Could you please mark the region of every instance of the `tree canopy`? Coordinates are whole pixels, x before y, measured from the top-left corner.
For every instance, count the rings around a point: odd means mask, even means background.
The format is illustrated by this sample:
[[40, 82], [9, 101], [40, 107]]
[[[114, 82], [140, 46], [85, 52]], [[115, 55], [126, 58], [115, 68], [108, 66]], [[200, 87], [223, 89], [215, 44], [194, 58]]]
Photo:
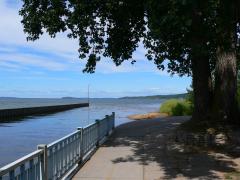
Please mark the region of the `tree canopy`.
[[[240, 54], [239, 42], [240, 28], [240, 15], [239, 11], [240, 3], [238, 0], [209, 0], [205, 1], [199, 0], [133, 0], [131, 1], [123, 0], [23, 0], [24, 4], [20, 12], [25, 33], [27, 34], [27, 40], [35, 41], [44, 33], [48, 33], [51, 37], [55, 37], [57, 33], [65, 32], [69, 38], [79, 39], [79, 48], [78, 50], [80, 59], [87, 59], [86, 67], [83, 72], [94, 72], [98, 61], [103, 57], [110, 57], [117, 66], [127, 60], [136, 63], [132, 55], [141, 42], [147, 50], [146, 58], [155, 63], [160, 70], [166, 68], [163, 62], [167, 60], [167, 68], [170, 73], [177, 73], [180, 75], [193, 75], [193, 84], [195, 101], [195, 105], [199, 105], [196, 109], [202, 109], [199, 114], [205, 112], [209, 105], [214, 86], [217, 95], [222, 97], [224, 93], [230, 95], [221, 100], [221, 104], [229, 104], [225, 109], [230, 108], [230, 104], [234, 103], [236, 88], [236, 59]], [[225, 86], [230, 86], [231, 91], [224, 90]], [[228, 98], [233, 100], [226, 103]]]
[[[148, 51], [146, 55], [149, 60], [153, 60], [160, 70], [164, 68], [162, 62], [167, 58], [170, 62], [168, 65], [170, 72], [177, 72], [181, 75], [190, 73], [190, 65], [191, 51], [193, 46], [198, 46], [194, 49], [207, 53], [214, 65], [216, 50], [216, 44], [226, 39], [217, 35], [221, 32], [221, 22], [224, 26], [229, 20], [228, 16], [233, 14], [230, 10], [223, 14], [224, 19], [217, 17], [221, 15], [221, 8], [226, 6], [220, 3], [216, 0], [203, 1], [197, 0], [163, 0], [159, 1], [155, 0], [135, 0], [131, 1], [123, 0], [92, 0], [88, 1], [78, 0], [23, 0], [24, 4], [20, 12], [23, 18], [22, 22], [24, 26], [24, 30], [28, 35], [27, 39], [33, 41], [39, 38], [44, 32], [48, 33], [51, 37], [55, 37], [58, 32], [67, 32], [68, 38], [75, 38], [79, 40], [79, 56], [81, 59], [88, 58], [85, 71], [88, 72], [94, 72], [97, 61], [103, 56], [112, 58], [116, 65], [120, 65], [125, 60], [131, 60], [133, 64], [136, 60], [132, 59], [132, 54], [136, 49], [141, 41], [143, 42]], [[199, 36], [202, 42], [194, 42], [196, 36]], [[237, 28], [237, 20], [233, 26], [232, 28]], [[199, 26], [195, 26], [194, 21], [198, 21]]]

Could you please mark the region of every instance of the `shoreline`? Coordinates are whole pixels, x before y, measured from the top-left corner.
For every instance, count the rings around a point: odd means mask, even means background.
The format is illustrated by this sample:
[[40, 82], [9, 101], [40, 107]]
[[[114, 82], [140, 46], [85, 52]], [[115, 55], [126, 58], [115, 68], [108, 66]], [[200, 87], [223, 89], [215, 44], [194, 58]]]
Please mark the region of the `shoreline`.
[[131, 119], [132, 120], [148, 120], [158, 118], [168, 117], [169, 115], [167, 113], [153, 112], [148, 112], [150, 113], [139, 114], [135, 114], [127, 116], [127, 118]]

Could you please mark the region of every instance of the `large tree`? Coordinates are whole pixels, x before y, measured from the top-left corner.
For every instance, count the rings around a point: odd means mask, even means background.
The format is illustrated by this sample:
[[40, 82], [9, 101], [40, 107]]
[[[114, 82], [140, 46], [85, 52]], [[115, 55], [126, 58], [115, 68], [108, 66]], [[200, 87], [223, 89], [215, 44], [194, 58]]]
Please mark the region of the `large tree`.
[[[155, 56], [155, 61], [158, 65], [160, 59], [170, 59], [169, 67], [170, 71], [179, 73], [181, 75], [189, 72], [193, 76], [194, 99], [194, 106], [193, 119], [198, 120], [205, 120], [209, 119], [209, 107], [211, 106], [212, 94], [212, 80], [211, 76], [212, 66], [215, 63], [212, 54], [214, 50], [208, 42], [212, 32], [209, 31], [208, 24], [205, 20], [208, 3], [207, 1], [163, 1], [160, 3], [157, 1], [149, 1], [148, 12], [148, 26], [150, 30], [147, 36], [149, 40], [148, 41], [147, 47], [150, 47], [150, 53]], [[167, 54], [163, 53], [167, 51]]]
[[[227, 1], [221, 0], [216, 0], [202, 1], [198, 0], [190, 1], [177, 0], [169, 1], [162, 1], [165, 3], [161, 3], [154, 1], [147, 1], [152, 3], [152, 9], [147, 13], [151, 15], [150, 22], [150, 34], [154, 34], [150, 41], [154, 40], [162, 44], [167, 42], [167, 52], [175, 54], [177, 59], [187, 54], [190, 61], [183, 60], [183, 62], [191, 62], [195, 103], [194, 113], [193, 115], [194, 119], [198, 119], [200, 114], [200, 119], [210, 118], [215, 121], [231, 121], [235, 123], [238, 119], [237, 114], [237, 103], [236, 99], [237, 79], [237, 56], [239, 53], [239, 29], [239, 14], [240, 2], [236, 0]], [[161, 46], [155, 43], [155, 53], [162, 53]]]
[[[101, 55], [112, 58], [116, 65], [120, 65], [123, 61], [128, 60], [135, 62], [132, 58], [132, 54], [138, 46], [139, 42], [143, 42], [148, 51], [146, 55], [149, 60], [153, 60], [159, 69], [164, 69], [163, 61], [167, 59], [169, 72], [181, 75], [192, 75], [195, 101], [194, 119], [204, 120], [208, 118], [210, 106], [218, 118], [225, 117], [229, 118], [234, 116], [235, 112], [228, 109], [235, 108], [236, 104], [234, 100], [236, 94], [235, 75], [235, 65], [236, 59], [232, 52], [236, 53], [236, 30], [239, 20], [235, 18], [236, 14], [234, 10], [234, 18], [231, 12], [238, 1], [231, 0], [231, 5], [224, 9], [225, 4], [220, 0], [210, 0], [206, 1], [196, 0], [134, 0], [130, 1], [124, 0], [91, 0], [87, 1], [81, 0], [23, 0], [24, 4], [20, 12], [23, 18], [24, 31], [28, 34], [27, 40], [36, 40], [46, 31], [52, 38], [59, 32], [67, 32], [69, 38], [77, 38], [79, 41], [79, 57], [83, 59], [88, 59], [84, 72], [94, 72], [97, 63], [100, 59]], [[215, 97], [213, 102], [212, 99], [213, 87], [215, 87]], [[229, 13], [232, 15], [228, 18], [224, 17]], [[223, 89], [230, 85], [229, 90]], [[214, 78], [212, 79], [213, 72], [215, 72]], [[231, 20], [229, 25], [228, 20]]]

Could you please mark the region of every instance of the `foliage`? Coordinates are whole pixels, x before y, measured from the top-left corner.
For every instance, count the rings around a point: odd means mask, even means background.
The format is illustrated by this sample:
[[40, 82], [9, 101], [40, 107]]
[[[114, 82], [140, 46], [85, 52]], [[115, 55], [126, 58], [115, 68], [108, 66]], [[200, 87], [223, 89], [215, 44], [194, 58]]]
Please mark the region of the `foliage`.
[[144, 0], [121, 1], [109, 0], [93, 0], [89, 1], [63, 0], [49, 0], [35, 1], [23, 0], [24, 4], [19, 14], [23, 17], [22, 22], [24, 26], [24, 32], [28, 34], [27, 39], [33, 41], [39, 39], [44, 32], [48, 33], [51, 37], [55, 37], [58, 32], [65, 32], [69, 38], [79, 39], [79, 58], [88, 60], [84, 72], [94, 72], [98, 61], [103, 57], [101, 56], [110, 57], [116, 65], [120, 65], [125, 60], [131, 60], [133, 64], [132, 54], [136, 49], [140, 40], [144, 36], [144, 32], [146, 29], [146, 23], [144, 11]]
[[194, 96], [193, 92], [194, 94], [192, 84], [188, 90], [187, 88], [187, 93], [186, 100], [190, 102], [192, 106], [193, 104], [194, 106]]
[[[218, 13], [222, 6], [218, 1], [182, 0], [163, 1], [153, 0], [134, 0], [130, 1], [124, 0], [94, 0], [88, 1], [58, 0], [49, 0], [35, 1], [23, 0], [23, 6], [19, 13], [22, 17], [22, 23], [24, 27], [24, 32], [28, 35], [27, 39], [33, 41], [38, 39], [44, 32], [48, 33], [51, 37], [55, 37], [58, 32], [65, 32], [69, 38], [79, 39], [79, 57], [82, 59], [88, 58], [85, 71], [88, 72], [94, 72], [98, 61], [100, 60], [102, 56], [109, 57], [114, 61], [116, 65], [120, 65], [124, 60], [130, 60], [133, 64], [135, 61], [132, 56], [132, 54], [138, 46], [139, 42], [143, 42], [148, 51], [146, 55], [149, 60], [153, 60], [159, 69], [164, 69], [163, 60], [168, 59], [167, 67], [169, 72], [174, 73], [176, 72], [182, 75], [186, 74], [191, 75], [191, 59], [193, 50], [207, 55], [213, 64], [215, 60], [216, 44], [217, 37], [220, 27], [216, 25], [222, 22], [218, 18], [222, 13]], [[224, 22], [230, 20], [223, 18]], [[219, 42], [225, 41], [223, 37]], [[196, 42], [196, 37], [201, 41]]]
[[167, 113], [167, 114], [175, 116], [190, 115], [192, 114], [192, 107], [191, 103], [185, 100], [179, 99], [171, 99], [169, 100], [168, 100], [163, 103], [160, 108], [160, 112], [163, 113]]

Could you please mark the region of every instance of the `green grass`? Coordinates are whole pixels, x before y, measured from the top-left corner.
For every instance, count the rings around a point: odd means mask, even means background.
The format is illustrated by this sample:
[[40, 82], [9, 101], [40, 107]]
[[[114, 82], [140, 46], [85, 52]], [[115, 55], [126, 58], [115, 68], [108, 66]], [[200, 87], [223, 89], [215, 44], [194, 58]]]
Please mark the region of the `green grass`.
[[178, 99], [171, 99], [166, 101], [161, 105], [160, 110], [161, 113], [166, 113], [173, 116], [177, 116], [190, 115], [192, 114], [192, 105], [189, 101]]

